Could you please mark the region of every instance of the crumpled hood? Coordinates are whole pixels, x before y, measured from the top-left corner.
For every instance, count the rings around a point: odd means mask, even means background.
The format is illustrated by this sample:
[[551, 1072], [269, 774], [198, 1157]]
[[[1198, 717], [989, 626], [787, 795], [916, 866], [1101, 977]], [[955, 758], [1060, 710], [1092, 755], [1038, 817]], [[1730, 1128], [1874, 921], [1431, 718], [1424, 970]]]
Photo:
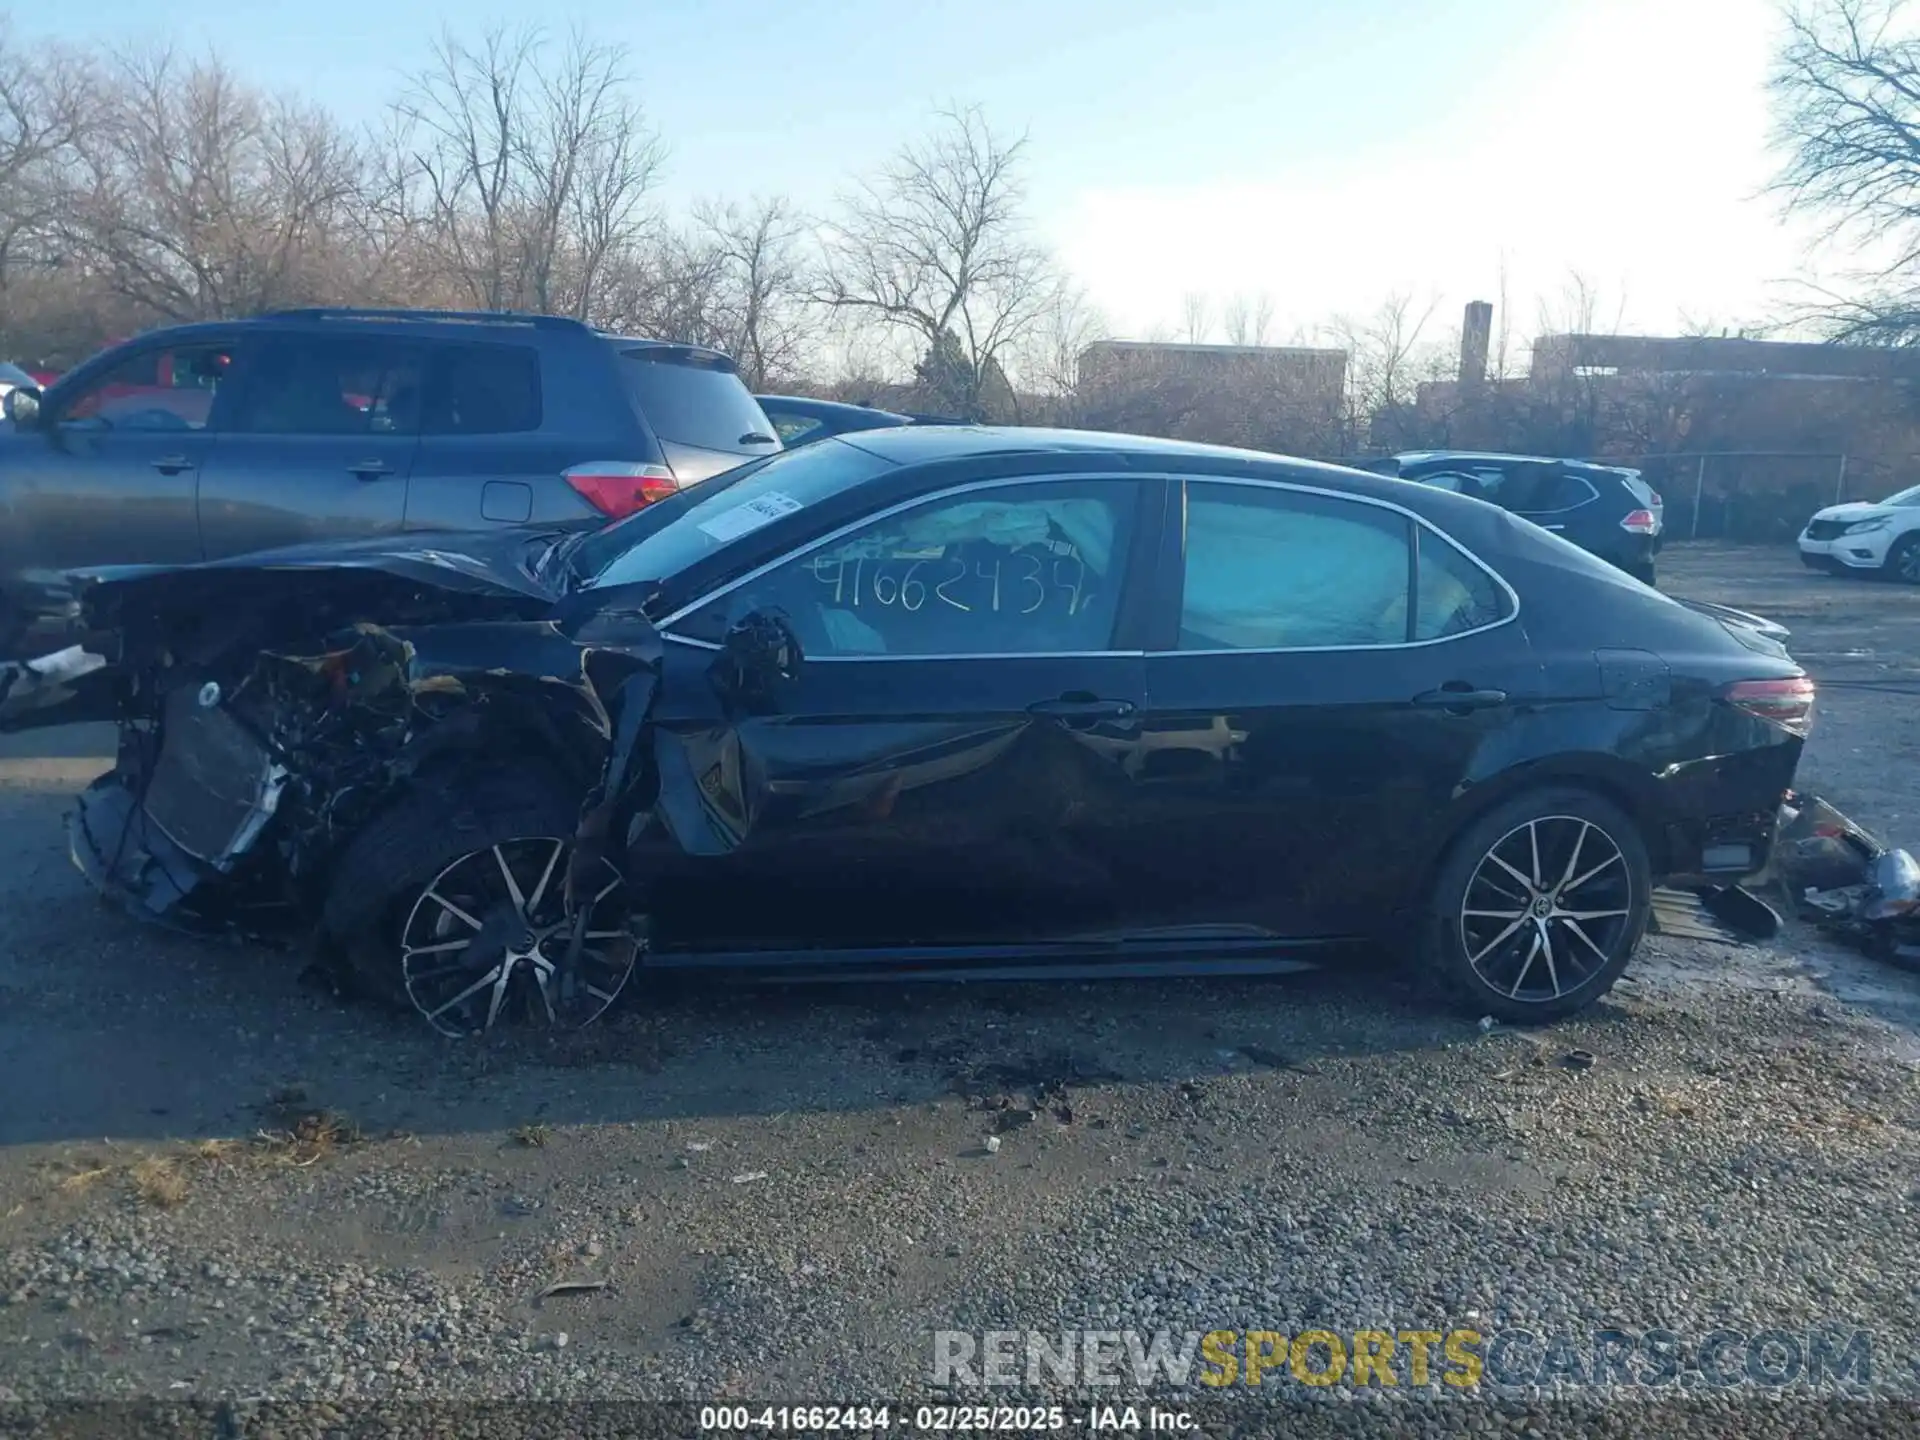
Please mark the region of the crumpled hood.
[[470, 532], [422, 533], [285, 547], [184, 566], [122, 565], [76, 570], [71, 574], [84, 603], [98, 604], [101, 595], [136, 590], [151, 595], [170, 585], [199, 588], [199, 577], [214, 577], [214, 587], [223, 589], [234, 572], [275, 572], [367, 570], [385, 573], [443, 591], [529, 598], [552, 603], [560, 599], [560, 588], [534, 574], [530, 564], [547, 548], [540, 542], [555, 541], [573, 532], [541, 527]]

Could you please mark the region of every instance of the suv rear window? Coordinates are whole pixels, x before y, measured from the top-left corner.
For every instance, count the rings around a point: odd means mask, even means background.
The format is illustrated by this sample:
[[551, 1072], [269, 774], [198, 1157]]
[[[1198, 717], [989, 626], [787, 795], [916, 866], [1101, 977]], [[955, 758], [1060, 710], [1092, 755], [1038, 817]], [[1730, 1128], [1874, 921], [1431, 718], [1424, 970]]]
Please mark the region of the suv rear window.
[[621, 350], [621, 374], [627, 393], [657, 437], [665, 442], [736, 454], [758, 455], [766, 453], [767, 440], [756, 442], [746, 437], [773, 437], [771, 424], [730, 363], [711, 353], [668, 347], [652, 347]]

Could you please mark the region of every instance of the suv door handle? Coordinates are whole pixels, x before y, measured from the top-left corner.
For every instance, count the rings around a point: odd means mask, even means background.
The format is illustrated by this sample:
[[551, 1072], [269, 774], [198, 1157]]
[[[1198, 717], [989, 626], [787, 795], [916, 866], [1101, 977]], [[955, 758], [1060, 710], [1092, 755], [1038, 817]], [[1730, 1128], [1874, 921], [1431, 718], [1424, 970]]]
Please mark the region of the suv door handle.
[[1423, 692], [1413, 697], [1413, 705], [1440, 708], [1459, 714], [1500, 707], [1508, 703], [1508, 694], [1503, 690], [1474, 688], [1462, 682], [1449, 682], [1439, 688]]
[[349, 472], [364, 479], [369, 479], [393, 473], [391, 467], [384, 461], [377, 459], [371, 459], [355, 464], [347, 466]]
[[1074, 693], [1030, 705], [1027, 712], [1031, 715], [1069, 719], [1089, 720], [1126, 718], [1134, 714], [1136, 707], [1132, 702], [1118, 699], [1106, 699], [1083, 693]]
[[151, 463], [154, 468], [167, 475], [174, 475], [193, 468], [193, 461], [185, 455], [171, 455], [154, 459]]

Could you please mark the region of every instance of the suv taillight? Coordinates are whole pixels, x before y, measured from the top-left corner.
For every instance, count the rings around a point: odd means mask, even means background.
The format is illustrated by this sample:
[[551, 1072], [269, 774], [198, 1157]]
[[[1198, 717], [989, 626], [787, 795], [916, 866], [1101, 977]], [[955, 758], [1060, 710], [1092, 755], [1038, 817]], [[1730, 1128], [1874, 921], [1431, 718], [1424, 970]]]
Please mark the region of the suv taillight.
[[1660, 520], [1649, 509], [1636, 509], [1623, 518], [1620, 523], [1623, 529], [1632, 533], [1646, 535], [1658, 533], [1660, 526]]
[[643, 465], [626, 462], [590, 462], [571, 467], [562, 472], [567, 483], [600, 512], [612, 519], [624, 518], [657, 501], [668, 498], [679, 491], [678, 481], [669, 469], [656, 465]]
[[1742, 681], [1730, 684], [1722, 693], [1727, 702], [1746, 713], [1779, 726], [1793, 734], [1804, 737], [1810, 732], [1816, 691], [1814, 681], [1803, 676], [1789, 679]]

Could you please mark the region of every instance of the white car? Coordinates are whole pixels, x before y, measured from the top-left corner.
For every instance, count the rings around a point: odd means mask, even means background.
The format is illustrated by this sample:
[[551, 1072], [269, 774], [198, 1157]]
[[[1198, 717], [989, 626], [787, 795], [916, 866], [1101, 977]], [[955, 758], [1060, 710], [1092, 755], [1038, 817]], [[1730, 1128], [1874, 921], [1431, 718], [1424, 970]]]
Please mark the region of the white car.
[[1920, 585], [1920, 486], [1913, 486], [1878, 502], [1851, 502], [1824, 508], [1814, 515], [1798, 539], [1801, 558], [1809, 567], [1879, 573], [1906, 583]]
[[22, 386], [37, 387], [37, 383], [30, 374], [23, 369], [10, 363], [0, 361], [0, 398], [13, 389]]

